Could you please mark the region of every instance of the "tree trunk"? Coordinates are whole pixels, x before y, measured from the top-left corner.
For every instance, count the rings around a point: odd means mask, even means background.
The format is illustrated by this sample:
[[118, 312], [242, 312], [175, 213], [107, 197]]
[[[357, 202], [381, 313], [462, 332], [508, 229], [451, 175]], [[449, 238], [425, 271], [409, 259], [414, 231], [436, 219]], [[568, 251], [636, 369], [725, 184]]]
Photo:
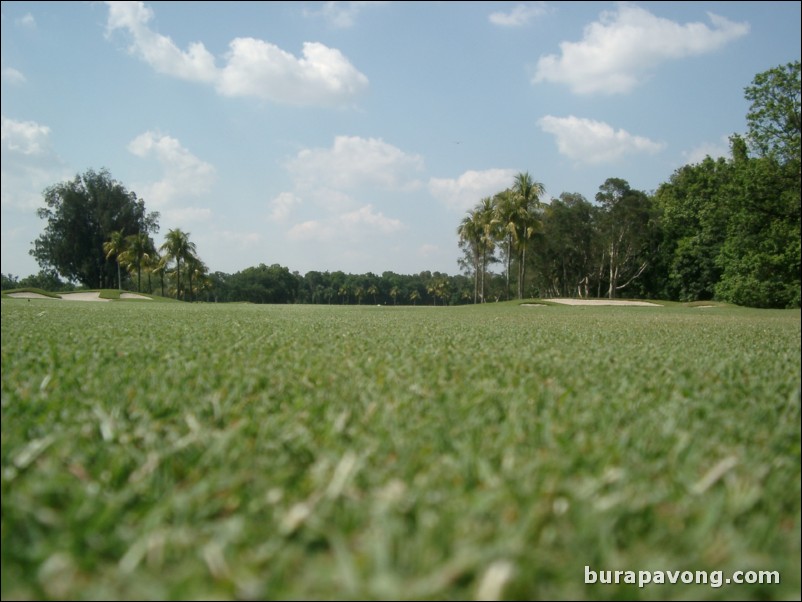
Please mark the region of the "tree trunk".
[[508, 233], [507, 259], [506, 280], [506, 300], [510, 300], [510, 275], [511, 267], [512, 235]]

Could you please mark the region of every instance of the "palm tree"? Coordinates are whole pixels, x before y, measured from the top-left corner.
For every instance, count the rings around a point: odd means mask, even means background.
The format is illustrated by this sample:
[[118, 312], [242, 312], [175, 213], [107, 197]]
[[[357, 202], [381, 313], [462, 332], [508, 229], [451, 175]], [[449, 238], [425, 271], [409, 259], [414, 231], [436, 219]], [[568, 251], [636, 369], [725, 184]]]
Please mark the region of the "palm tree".
[[185, 261], [191, 257], [195, 257], [196, 249], [195, 243], [189, 241], [189, 233], [184, 232], [179, 229], [171, 229], [166, 236], [163, 244], [159, 249], [165, 252], [167, 261], [175, 261], [176, 265], [176, 297], [177, 299], [181, 291], [180, 281], [181, 269], [181, 260]]
[[516, 240], [519, 252], [518, 281], [518, 299], [523, 298], [525, 281], [526, 265], [526, 249], [530, 238], [534, 235], [540, 224], [539, 213], [541, 206], [540, 197], [545, 194], [545, 189], [542, 183], [535, 182], [527, 171], [516, 175], [512, 190], [516, 199], [517, 217], [515, 221], [516, 233]]
[[190, 300], [194, 299], [191, 284], [192, 278], [194, 278], [196, 283], [196, 292], [199, 296], [201, 292], [211, 287], [211, 281], [208, 276], [208, 266], [201, 260], [197, 257], [194, 256], [187, 261], [188, 271], [190, 278], [189, 290], [190, 294]]
[[434, 281], [430, 281], [426, 286], [426, 291], [428, 295], [432, 298], [433, 306], [436, 306], [437, 296], [437, 286]]
[[126, 245], [126, 240], [122, 230], [121, 230], [111, 232], [110, 240], [103, 243], [103, 250], [107, 260], [114, 256], [117, 264], [118, 286], [118, 290], [122, 291], [121, 282], [121, 260], [124, 260], [124, 256]]
[[155, 246], [152, 239], [144, 231], [136, 234], [126, 237], [126, 249], [124, 253], [125, 259], [129, 266], [136, 269], [137, 275], [137, 291], [141, 293], [141, 271], [144, 264], [146, 267], [150, 259], [151, 255], [155, 253]]
[[447, 297], [449, 294], [449, 282], [445, 279], [440, 279], [434, 283], [434, 293], [435, 297], [441, 298], [442, 303], [445, 307]]
[[500, 233], [506, 240], [506, 299], [509, 300], [510, 296], [510, 281], [511, 265], [513, 241], [516, 233], [516, 228], [515, 224], [517, 215], [517, 209], [515, 201], [515, 197], [511, 189], [506, 190], [497, 194], [493, 199], [494, 217], [500, 226]]
[[185, 268], [188, 278], [189, 300], [193, 302], [192, 279], [194, 275], [197, 283], [200, 283], [208, 271], [207, 267], [195, 254], [190, 254], [185, 259]]
[[416, 302], [416, 301], [420, 300], [420, 294], [417, 289], [413, 289], [409, 296], [409, 297], [415, 306]]
[[397, 286], [393, 286], [389, 292], [389, 294], [393, 300], [393, 305], [396, 305], [397, 301], [397, 297], [399, 296], [400, 292], [399, 288]]
[[168, 265], [168, 260], [166, 256], [160, 256], [157, 252], [151, 260], [151, 272], [158, 275], [160, 279], [161, 296], [165, 297], [164, 282], [164, 275]]
[[473, 301], [476, 305], [478, 296], [481, 246], [482, 231], [477, 219], [477, 211], [473, 210], [464, 216], [457, 229], [457, 233], [460, 238], [460, 247], [467, 246], [469, 251], [472, 265], [474, 272], [474, 288]]

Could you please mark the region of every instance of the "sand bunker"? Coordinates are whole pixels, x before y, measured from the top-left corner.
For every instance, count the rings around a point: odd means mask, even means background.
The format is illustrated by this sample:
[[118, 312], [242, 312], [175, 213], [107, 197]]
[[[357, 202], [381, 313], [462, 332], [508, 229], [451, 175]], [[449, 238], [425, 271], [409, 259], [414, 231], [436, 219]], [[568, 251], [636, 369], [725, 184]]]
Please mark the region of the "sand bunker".
[[96, 301], [107, 302], [111, 300], [109, 299], [100, 298], [100, 292], [78, 292], [76, 293], [68, 293], [60, 295], [63, 300], [74, 301]]
[[16, 293], [10, 293], [6, 296], [16, 298], [41, 299], [56, 299], [53, 297], [46, 296], [38, 293], [28, 292], [18, 292]]
[[[51, 297], [33, 292], [22, 292], [10, 293], [6, 296], [14, 298], [41, 299], [59, 299], [71, 301], [94, 301], [107, 302], [111, 299], [100, 298], [100, 292], [95, 291], [91, 292], [80, 292], [59, 294], [59, 297]], [[120, 299], [135, 299], [152, 301], [152, 298], [141, 294], [124, 292], [120, 294]]]
[[554, 298], [552, 299], [545, 299], [545, 301], [568, 305], [583, 305], [588, 306], [592, 305], [597, 306], [601, 305], [614, 306], [643, 306], [662, 307], [660, 304], [643, 301], [636, 301], [618, 300], [612, 299], [608, 300], [602, 299], [584, 299], [562, 298]]

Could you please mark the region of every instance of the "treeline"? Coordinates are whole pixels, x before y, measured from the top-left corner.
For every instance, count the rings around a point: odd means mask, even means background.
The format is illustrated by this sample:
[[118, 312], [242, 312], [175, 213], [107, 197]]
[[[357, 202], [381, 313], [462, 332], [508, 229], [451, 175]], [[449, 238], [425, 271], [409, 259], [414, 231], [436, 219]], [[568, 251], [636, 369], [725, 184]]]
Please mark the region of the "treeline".
[[159, 248], [151, 237], [158, 231], [158, 213], [146, 213], [144, 202], [105, 172], [90, 171], [47, 189], [39, 216], [48, 221], [44, 233], [37, 239], [31, 252], [43, 270], [22, 280], [3, 274], [2, 289], [27, 286], [56, 291], [81, 285], [88, 288], [123, 288], [191, 301], [272, 303], [455, 305], [519, 298], [560, 296], [648, 298], [687, 301], [715, 299], [753, 307], [800, 307], [801, 268], [800, 61], [759, 73], [744, 92], [751, 105], [747, 115], [748, 133], [731, 137], [731, 156], [683, 166], [653, 192], [635, 190], [622, 178], [607, 178], [592, 201], [577, 193], [565, 193], [546, 202], [544, 187], [528, 173], [519, 173], [508, 188], [479, 201], [457, 227], [463, 257], [458, 262], [465, 275], [424, 272], [414, 275], [310, 272], [303, 276], [279, 265], [260, 264], [233, 274], [209, 272], [189, 234], [179, 229], [170, 230]]
[[510, 188], [480, 200], [461, 222], [457, 230], [464, 255], [461, 263], [474, 278], [474, 300], [487, 301], [486, 279], [494, 264], [501, 264], [505, 277], [505, 297], [575, 296], [656, 298], [683, 301], [715, 299], [753, 307], [800, 307], [800, 65], [799, 61], [759, 74], [745, 92], [752, 104], [747, 115], [748, 134], [731, 136], [731, 158], [707, 159], [699, 163], [681, 167], [652, 194], [632, 189], [624, 179], [610, 178], [601, 185], [593, 203], [578, 194], [565, 193], [545, 204], [542, 199], [543, 187], [527, 173], [518, 174]]
[[230, 275], [220, 272], [210, 275], [208, 288], [201, 291], [200, 298], [212, 302], [292, 303], [358, 305], [364, 304], [399, 305], [453, 305], [471, 302], [471, 279], [465, 276], [426, 271], [412, 275], [403, 275], [388, 271], [378, 275], [372, 273], [360, 274], [348, 274], [341, 271], [328, 272], [312, 271], [302, 275], [277, 264], [269, 266], [261, 264]]

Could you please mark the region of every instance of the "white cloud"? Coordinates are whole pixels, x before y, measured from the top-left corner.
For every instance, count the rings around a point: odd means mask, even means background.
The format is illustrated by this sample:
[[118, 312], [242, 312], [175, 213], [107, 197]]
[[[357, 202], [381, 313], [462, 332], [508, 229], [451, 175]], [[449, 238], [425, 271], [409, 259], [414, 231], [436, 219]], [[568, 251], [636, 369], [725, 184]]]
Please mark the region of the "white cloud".
[[31, 13], [27, 13], [23, 16], [15, 19], [14, 22], [17, 27], [28, 29], [36, 29], [36, 23], [35, 19]]
[[133, 38], [133, 42], [129, 49], [133, 53], [138, 55], [158, 72], [187, 80], [212, 83], [216, 81], [218, 76], [214, 58], [200, 42], [190, 44], [188, 51], [184, 52], [179, 49], [170, 38], [152, 31], [146, 24], [153, 18], [153, 11], [142, 2], [126, 2], [106, 2], [109, 8], [107, 27], [108, 34], [117, 29], [127, 29]]
[[302, 203], [302, 199], [293, 193], [291, 192], [282, 192], [269, 202], [271, 209], [269, 216], [270, 221], [281, 222], [286, 221], [291, 212], [293, 207]]
[[613, 94], [629, 92], [660, 63], [668, 60], [709, 53], [748, 33], [750, 28], [748, 23], [738, 23], [708, 12], [711, 26], [698, 22], [681, 24], [656, 16], [644, 9], [627, 3], [621, 3], [615, 11], [606, 11], [601, 14], [599, 20], [585, 27], [583, 38], [580, 42], [563, 41], [560, 45], [561, 54], [542, 56], [538, 62], [534, 83], [546, 81], [567, 84], [577, 95], [594, 93]]
[[480, 171], [468, 170], [456, 179], [431, 178], [429, 182], [429, 190], [432, 195], [453, 210], [462, 211], [467, 211], [477, 204], [481, 199], [495, 194], [512, 186], [516, 171], [512, 169], [491, 169]]
[[302, 58], [298, 58], [270, 43], [252, 38], [237, 38], [231, 42], [227, 65], [221, 71], [217, 86], [219, 93], [228, 96], [252, 96], [266, 100], [293, 105], [335, 105], [342, 104], [354, 97], [368, 86], [368, 78], [356, 70], [340, 51], [315, 42], [303, 43]]
[[694, 164], [702, 162], [708, 155], [715, 160], [721, 157], [728, 158], [730, 155], [729, 141], [728, 136], [723, 136], [719, 142], [712, 143], [706, 142], [699, 145], [688, 151], [683, 151], [682, 155], [685, 164]]
[[607, 123], [573, 116], [559, 117], [548, 115], [539, 120], [538, 124], [542, 130], [553, 135], [556, 140], [559, 153], [569, 158], [582, 163], [597, 164], [614, 162], [625, 155], [645, 153], [652, 154], [659, 152], [665, 145], [644, 137], [633, 135], [622, 129], [616, 130]]
[[107, 34], [119, 29], [128, 31], [133, 41], [129, 49], [159, 72], [182, 79], [213, 85], [219, 94], [226, 96], [248, 96], [285, 104], [325, 106], [345, 104], [368, 86], [368, 78], [361, 73], [337, 50], [315, 42], [304, 42], [300, 59], [266, 41], [247, 37], [231, 40], [223, 68], [217, 67], [215, 58], [201, 42], [191, 43], [187, 51], [180, 50], [171, 39], [150, 29], [148, 23], [153, 17], [153, 11], [142, 2], [107, 2], [109, 9]]
[[18, 121], [1, 116], [0, 136], [4, 150], [25, 155], [35, 155], [44, 153], [49, 147], [49, 140], [50, 128], [33, 121]]
[[376, 1], [328, 1], [323, 4], [321, 9], [316, 11], [304, 9], [303, 14], [307, 17], [321, 17], [328, 21], [331, 26], [338, 28], [348, 28], [354, 25], [356, 17], [363, 8], [388, 4], [388, 2]]
[[298, 241], [313, 240], [325, 242], [330, 242], [336, 240], [344, 240], [356, 242], [367, 236], [374, 235], [386, 235], [404, 229], [404, 224], [399, 220], [385, 216], [380, 212], [376, 212], [371, 204], [367, 204], [353, 211], [323, 219], [306, 221], [295, 225], [288, 231], [287, 235], [290, 240]]
[[53, 150], [50, 140], [50, 127], [33, 121], [19, 121], [0, 116], [0, 129], [2, 165], [2, 182], [1, 201], [3, 206], [14, 207], [26, 210], [42, 206], [42, 191], [49, 186], [72, 177], [63, 162]]
[[9, 67], [7, 67], [2, 70], [2, 80], [7, 83], [14, 85], [18, 85], [22, 84], [26, 82], [26, 78], [21, 72], [16, 69]]
[[517, 5], [508, 12], [498, 11], [490, 14], [488, 18], [491, 23], [498, 26], [507, 27], [519, 27], [527, 25], [533, 19], [543, 15], [547, 10], [545, 2], [532, 2]]
[[[155, 158], [161, 167], [163, 174], [160, 180], [145, 186], [145, 194], [142, 195], [148, 203], [158, 206], [167, 204], [176, 199], [189, 196], [198, 196], [209, 192], [216, 178], [216, 170], [212, 165], [201, 160], [184, 148], [177, 139], [157, 132], [147, 131], [130, 142], [127, 148], [131, 153], [141, 158]], [[195, 214], [196, 218], [203, 215]]]
[[298, 185], [304, 188], [331, 188], [337, 190], [351, 190], [364, 186], [373, 186], [387, 190], [409, 190], [417, 188], [421, 183], [415, 177], [425, 167], [422, 156], [407, 153], [380, 139], [343, 136], [337, 136], [331, 148], [315, 148], [301, 150], [295, 158], [288, 162], [287, 167], [295, 178]]

